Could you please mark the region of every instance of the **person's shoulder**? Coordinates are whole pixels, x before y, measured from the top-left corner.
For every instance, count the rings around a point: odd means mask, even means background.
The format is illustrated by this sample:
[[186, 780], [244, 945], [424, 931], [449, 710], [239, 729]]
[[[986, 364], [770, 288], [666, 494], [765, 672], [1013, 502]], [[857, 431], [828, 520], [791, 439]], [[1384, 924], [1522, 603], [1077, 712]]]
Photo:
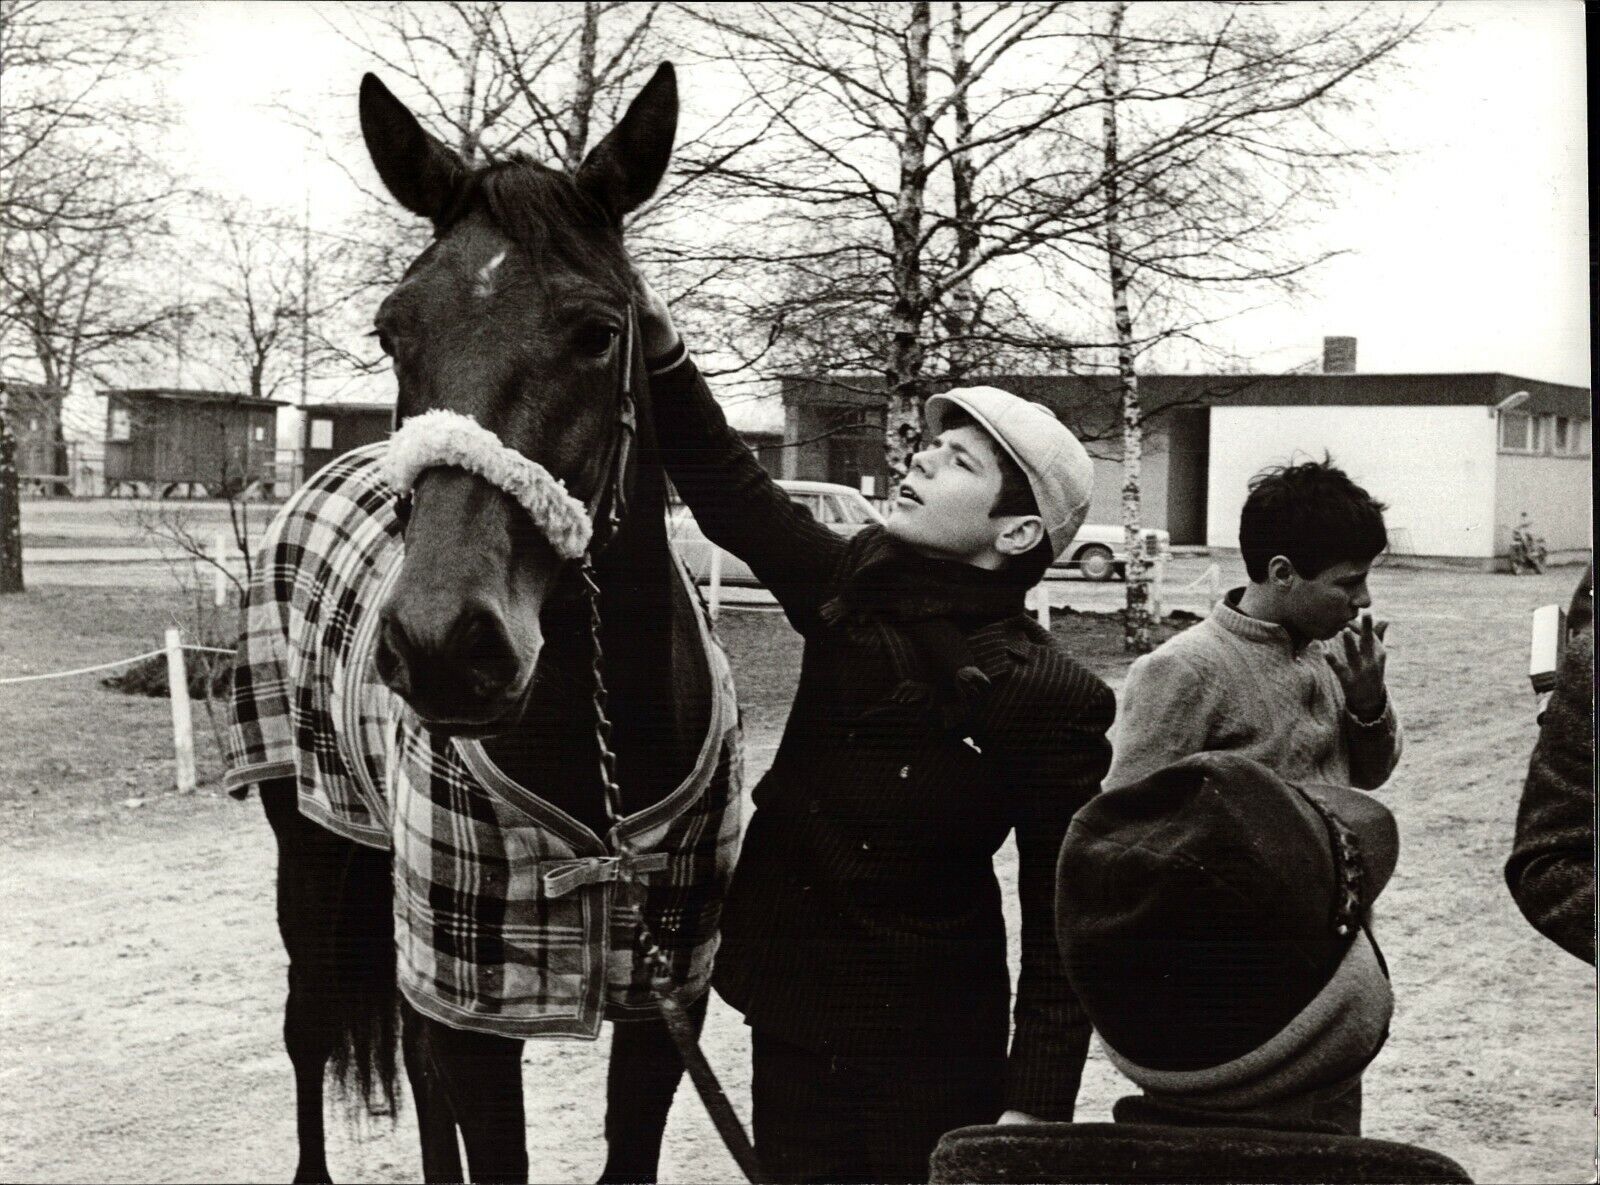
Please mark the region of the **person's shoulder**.
[[1130, 677], [1153, 678], [1165, 681], [1194, 681], [1200, 679], [1203, 671], [1213, 663], [1223, 643], [1216, 626], [1208, 621], [1201, 621], [1168, 639], [1149, 653], [1136, 658], [1130, 668]]
[[1058, 712], [1078, 714], [1092, 719], [1103, 717], [1108, 727], [1115, 710], [1115, 697], [1107, 684], [1072, 655], [1061, 642], [1028, 617], [1008, 621], [1007, 646], [1014, 664], [1008, 679], [1012, 699], [1036, 707], [1048, 707]]

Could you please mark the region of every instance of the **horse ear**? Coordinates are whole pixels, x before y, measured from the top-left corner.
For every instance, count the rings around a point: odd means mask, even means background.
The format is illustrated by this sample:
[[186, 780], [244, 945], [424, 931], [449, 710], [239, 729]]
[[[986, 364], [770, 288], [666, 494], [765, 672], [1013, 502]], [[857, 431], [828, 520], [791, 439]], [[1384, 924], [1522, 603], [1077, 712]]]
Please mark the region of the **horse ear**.
[[618, 124], [587, 156], [575, 175], [576, 183], [600, 203], [616, 220], [642, 205], [656, 189], [669, 163], [677, 126], [678, 100], [675, 70], [671, 63], [663, 63], [634, 99]]
[[384, 185], [401, 205], [415, 214], [439, 222], [453, 206], [468, 173], [459, 156], [422, 127], [410, 110], [372, 73], [364, 74], [359, 91], [359, 111], [363, 136], [371, 158]]

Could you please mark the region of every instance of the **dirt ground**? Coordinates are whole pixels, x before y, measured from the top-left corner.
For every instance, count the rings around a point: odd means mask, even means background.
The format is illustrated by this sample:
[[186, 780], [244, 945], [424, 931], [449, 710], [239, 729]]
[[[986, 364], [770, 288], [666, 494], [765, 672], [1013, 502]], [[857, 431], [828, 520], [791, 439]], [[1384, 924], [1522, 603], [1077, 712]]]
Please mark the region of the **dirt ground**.
[[[0, 1049], [0, 1177], [21, 1181], [268, 1181], [286, 1179], [294, 1164], [292, 1082], [279, 1037], [284, 960], [272, 917], [273, 844], [257, 804], [219, 797], [213, 782], [190, 797], [171, 793], [169, 703], [111, 693], [90, 677], [0, 689], [0, 901]], [[1555, 1182], [1594, 1180], [1595, 985], [1592, 971], [1534, 933], [1515, 910], [1501, 877], [1523, 771], [1535, 736], [1526, 671], [1529, 610], [1568, 597], [1579, 571], [1564, 568], [1539, 579], [1382, 569], [1373, 580], [1381, 614], [1392, 618], [1390, 686], [1407, 728], [1407, 756], [1383, 795], [1399, 816], [1404, 846], [1399, 868], [1379, 907], [1378, 931], [1394, 975], [1397, 1007], [1390, 1043], [1366, 1074], [1367, 1134], [1415, 1141], [1454, 1156], [1480, 1181]], [[86, 568], [0, 600], [0, 678], [102, 661], [158, 645], [163, 627], [185, 618], [184, 600], [159, 588], [121, 588], [113, 574]], [[532, 1042], [524, 1058], [534, 1180], [592, 1181], [603, 1160], [601, 1121], [606, 1043]], [[721, 627], [741, 683], [752, 776], [769, 763], [791, 690], [798, 645], [775, 613], [727, 613]], [[410, 1110], [397, 1121], [330, 1122], [330, 1163], [341, 1180], [405, 1181], [419, 1170]], [[664, 1181], [737, 1180], [692, 1089], [682, 1088], [669, 1125]], [[706, 1050], [740, 1112], [748, 1117], [748, 1038], [739, 1018], [717, 1002], [708, 1023]], [[1102, 624], [1066, 615], [1056, 629], [1117, 687], [1124, 665]], [[1100, 1120], [1128, 1087], [1095, 1050], [1080, 1095], [1079, 1118]], [[220, 764], [202, 711], [196, 713], [202, 772], [214, 777]], [[1001, 861], [1003, 879], [1015, 877], [1010, 847]]]

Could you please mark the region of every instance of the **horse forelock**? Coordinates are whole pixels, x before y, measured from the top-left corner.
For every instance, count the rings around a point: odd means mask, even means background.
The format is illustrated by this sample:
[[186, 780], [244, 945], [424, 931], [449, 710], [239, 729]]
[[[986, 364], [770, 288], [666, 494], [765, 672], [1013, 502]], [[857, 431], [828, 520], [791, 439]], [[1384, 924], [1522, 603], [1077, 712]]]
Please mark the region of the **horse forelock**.
[[474, 173], [462, 212], [479, 205], [504, 234], [542, 268], [552, 265], [600, 283], [621, 298], [629, 292], [628, 269], [620, 232], [597, 202], [584, 193], [569, 175], [519, 154], [486, 166]]

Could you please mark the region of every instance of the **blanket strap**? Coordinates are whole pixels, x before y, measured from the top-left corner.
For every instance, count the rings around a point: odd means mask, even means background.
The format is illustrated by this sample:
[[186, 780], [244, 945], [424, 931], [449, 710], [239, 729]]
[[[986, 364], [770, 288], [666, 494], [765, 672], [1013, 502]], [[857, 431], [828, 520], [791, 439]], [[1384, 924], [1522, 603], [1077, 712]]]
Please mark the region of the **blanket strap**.
[[544, 893], [547, 897], [561, 897], [583, 886], [605, 883], [636, 881], [652, 873], [663, 871], [669, 866], [670, 857], [668, 852], [630, 853], [618, 856], [586, 857], [543, 862], [540, 867]]

